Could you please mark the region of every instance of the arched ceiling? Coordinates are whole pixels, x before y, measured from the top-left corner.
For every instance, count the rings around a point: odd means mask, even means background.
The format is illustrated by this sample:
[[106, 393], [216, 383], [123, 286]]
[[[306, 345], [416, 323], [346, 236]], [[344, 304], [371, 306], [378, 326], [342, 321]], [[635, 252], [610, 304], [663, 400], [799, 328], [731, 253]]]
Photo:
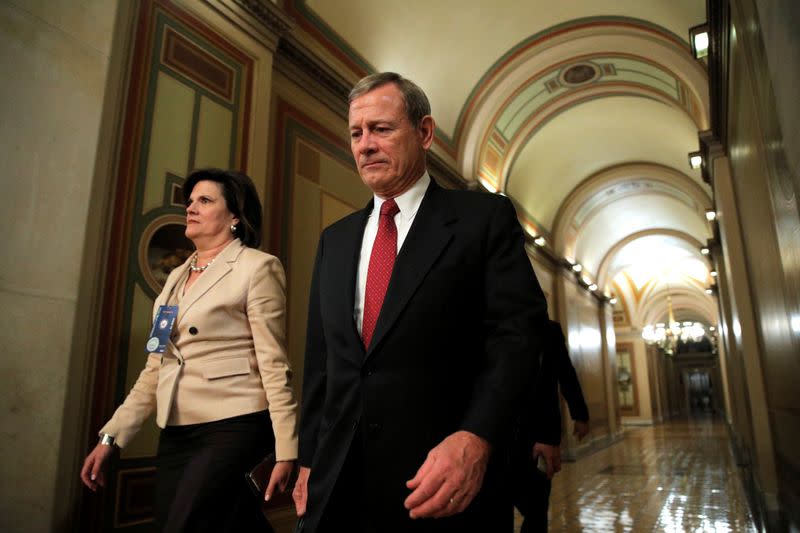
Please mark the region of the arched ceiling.
[[411, 0], [397, 2], [366, 0], [307, 0], [294, 2], [298, 9], [317, 21], [319, 27], [341, 39], [367, 70], [392, 70], [407, 74], [426, 90], [432, 102], [439, 127], [452, 137], [462, 107], [482, 76], [505, 54], [521, 42], [548, 29], [576, 19], [618, 17], [636, 18], [657, 25], [686, 40], [688, 28], [705, 21], [705, 2], [696, 0], [584, 0], [560, 2], [541, 0], [513, 0], [471, 1], [449, 0], [434, 2]]
[[666, 315], [666, 294], [674, 293], [675, 312], [712, 322], [716, 307], [705, 289], [712, 282], [709, 265], [698, 249], [714, 234], [704, 212], [712, 207], [711, 192], [698, 171], [689, 168], [687, 154], [698, 149], [698, 132], [709, 128], [708, 79], [704, 64], [692, 58], [688, 42], [688, 28], [704, 23], [706, 0], [579, 0], [555, 3], [543, 0], [445, 0], [440, 2], [352, 0], [286, 0], [287, 9], [298, 21], [298, 30], [352, 80], [370, 72], [394, 70], [417, 82], [429, 95], [438, 129], [434, 151], [469, 180], [477, 181], [490, 191], [500, 191], [514, 199], [523, 227], [533, 236], [544, 236], [554, 254], [582, 264], [587, 281], [598, 281], [601, 290], [616, 293], [636, 323]]
[[[698, 218], [695, 212], [691, 210], [683, 203], [670, 196], [651, 195], [644, 202], [642, 197], [630, 196], [613, 202], [586, 221], [577, 241], [575, 251], [575, 259], [581, 262], [586, 270], [596, 276], [600, 261], [615, 244], [633, 233], [651, 229], [660, 229], [666, 227], [693, 235], [707, 235], [706, 222]], [[667, 248], [673, 248], [668, 243]]]
[[601, 98], [573, 107], [541, 128], [522, 149], [506, 179], [506, 193], [518, 200], [521, 207], [548, 231], [552, 228], [556, 213], [569, 193], [584, 180], [601, 169], [620, 163], [646, 161], [669, 167], [674, 166], [682, 169], [696, 181], [702, 183], [699, 172], [687, 168], [687, 154], [698, 149], [697, 128], [688, 117], [659, 102], [645, 98], [624, 96]]

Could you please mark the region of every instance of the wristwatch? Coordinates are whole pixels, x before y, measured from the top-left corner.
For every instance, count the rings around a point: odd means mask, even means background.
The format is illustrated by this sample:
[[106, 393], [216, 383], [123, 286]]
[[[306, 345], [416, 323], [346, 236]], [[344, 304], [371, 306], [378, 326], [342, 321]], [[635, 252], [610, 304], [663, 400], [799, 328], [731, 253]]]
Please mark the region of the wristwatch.
[[113, 446], [115, 441], [114, 437], [112, 435], [106, 434], [105, 433], [100, 436], [100, 439], [99, 444], [109, 446]]

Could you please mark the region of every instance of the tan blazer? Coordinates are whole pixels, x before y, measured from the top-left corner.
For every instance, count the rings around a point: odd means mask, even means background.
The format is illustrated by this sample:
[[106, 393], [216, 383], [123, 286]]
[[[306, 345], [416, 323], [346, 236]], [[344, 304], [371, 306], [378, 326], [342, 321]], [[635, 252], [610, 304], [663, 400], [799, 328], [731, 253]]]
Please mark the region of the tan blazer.
[[[149, 353], [145, 367], [124, 402], [100, 432], [112, 435], [120, 447], [124, 447], [134, 436], [145, 419], [156, 409], [156, 421], [159, 427], [203, 423], [269, 409], [276, 441], [276, 456], [279, 461], [297, 458], [297, 405], [291, 384], [292, 375], [285, 349], [285, 273], [277, 257], [244, 246], [237, 238], [225, 248], [183, 295], [174, 327], [177, 335], [163, 354]], [[190, 266], [188, 261], [172, 271], [154, 304], [153, 319], [159, 306], [165, 304]]]

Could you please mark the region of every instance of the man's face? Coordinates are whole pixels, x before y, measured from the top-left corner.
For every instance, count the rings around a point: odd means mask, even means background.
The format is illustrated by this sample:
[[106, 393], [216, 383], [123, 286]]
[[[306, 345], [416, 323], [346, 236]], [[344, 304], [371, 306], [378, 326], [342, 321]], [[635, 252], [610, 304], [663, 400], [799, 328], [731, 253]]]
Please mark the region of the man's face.
[[351, 148], [360, 176], [367, 186], [379, 196], [385, 198], [395, 197], [405, 191], [425, 172], [425, 153], [432, 143], [434, 123], [429, 115], [415, 128], [406, 115], [404, 98], [396, 85], [390, 83], [379, 87], [352, 100], [349, 111], [349, 126], [351, 138]]

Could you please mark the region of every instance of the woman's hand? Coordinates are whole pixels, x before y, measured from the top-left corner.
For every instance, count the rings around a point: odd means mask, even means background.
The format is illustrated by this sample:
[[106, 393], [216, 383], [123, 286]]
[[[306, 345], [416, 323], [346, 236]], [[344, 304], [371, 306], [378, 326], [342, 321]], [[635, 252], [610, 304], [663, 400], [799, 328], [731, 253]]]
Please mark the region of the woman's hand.
[[81, 479], [85, 485], [93, 491], [96, 491], [98, 486], [105, 487], [105, 467], [109, 458], [113, 451], [113, 446], [98, 444], [85, 459], [80, 475]]
[[284, 492], [287, 486], [294, 467], [294, 461], [280, 461], [275, 464], [272, 470], [269, 482], [265, 492], [264, 500], [269, 501], [274, 493], [276, 487], [280, 492]]

